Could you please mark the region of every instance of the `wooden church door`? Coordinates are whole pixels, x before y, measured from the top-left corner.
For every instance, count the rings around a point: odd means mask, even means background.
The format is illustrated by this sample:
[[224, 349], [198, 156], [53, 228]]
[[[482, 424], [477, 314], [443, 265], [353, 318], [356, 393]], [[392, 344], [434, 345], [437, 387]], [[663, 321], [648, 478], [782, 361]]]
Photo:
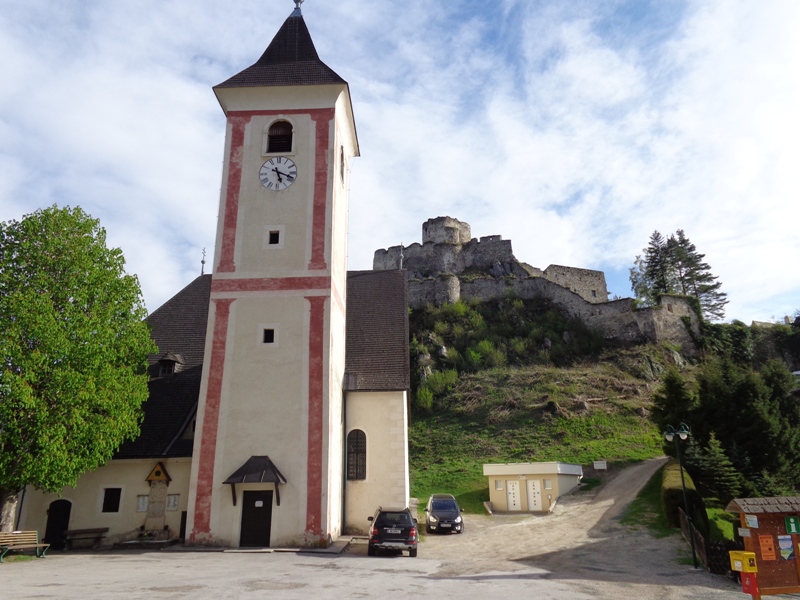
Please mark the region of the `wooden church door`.
[[244, 491], [242, 499], [242, 512], [240, 538], [240, 547], [269, 547], [270, 539], [272, 504], [273, 490], [258, 490], [256, 491]]

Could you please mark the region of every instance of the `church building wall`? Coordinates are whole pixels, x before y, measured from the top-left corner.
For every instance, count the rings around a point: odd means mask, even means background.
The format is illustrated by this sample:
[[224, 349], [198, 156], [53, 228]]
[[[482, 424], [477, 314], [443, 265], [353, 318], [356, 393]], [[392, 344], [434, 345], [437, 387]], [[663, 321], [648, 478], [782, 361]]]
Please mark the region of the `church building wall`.
[[366, 480], [347, 480], [345, 487], [345, 532], [349, 534], [367, 534], [369, 530], [368, 518], [379, 506], [390, 507], [407, 507], [409, 500], [407, 412], [407, 393], [399, 392], [347, 392], [345, 437], [352, 431], [358, 429], [366, 433], [367, 449]]
[[[146, 478], [160, 461], [171, 478], [166, 489], [167, 495], [178, 495], [177, 504], [166, 509], [164, 514], [170, 537], [177, 538], [180, 530], [181, 514], [187, 510], [191, 457], [165, 459], [123, 459], [113, 460], [101, 467], [83, 474], [74, 487], [67, 486], [58, 493], [45, 493], [30, 487], [26, 488], [21, 507], [19, 530], [37, 530], [42, 539], [46, 533], [49, 505], [60, 498], [72, 503], [68, 529], [110, 528], [102, 545], [108, 545], [137, 538], [145, 524], [148, 513], [137, 509], [139, 495], [150, 497], [152, 489]], [[102, 512], [105, 488], [121, 488], [119, 510], [115, 512]]]

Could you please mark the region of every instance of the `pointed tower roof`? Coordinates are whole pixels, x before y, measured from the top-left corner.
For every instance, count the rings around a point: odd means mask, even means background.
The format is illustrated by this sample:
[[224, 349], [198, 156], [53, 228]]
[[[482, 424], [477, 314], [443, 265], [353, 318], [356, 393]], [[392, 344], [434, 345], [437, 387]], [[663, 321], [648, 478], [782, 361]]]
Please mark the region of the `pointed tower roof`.
[[320, 60], [300, 10], [298, 6], [286, 20], [265, 51], [256, 63], [217, 86], [222, 88], [309, 85], [347, 84], [342, 78]]

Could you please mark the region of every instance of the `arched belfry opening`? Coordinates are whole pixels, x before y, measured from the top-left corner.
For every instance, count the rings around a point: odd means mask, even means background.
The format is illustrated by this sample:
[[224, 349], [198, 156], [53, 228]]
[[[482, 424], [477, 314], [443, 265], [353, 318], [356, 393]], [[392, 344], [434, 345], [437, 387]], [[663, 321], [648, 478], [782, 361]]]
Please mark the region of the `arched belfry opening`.
[[284, 153], [292, 151], [293, 133], [293, 127], [288, 121], [280, 120], [273, 123], [270, 127], [268, 133], [267, 153]]

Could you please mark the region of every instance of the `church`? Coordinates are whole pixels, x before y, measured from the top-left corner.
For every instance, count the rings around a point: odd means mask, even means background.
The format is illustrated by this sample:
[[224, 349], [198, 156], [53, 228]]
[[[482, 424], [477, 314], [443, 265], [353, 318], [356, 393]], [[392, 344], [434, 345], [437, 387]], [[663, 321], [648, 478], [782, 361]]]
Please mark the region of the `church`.
[[149, 390], [140, 437], [123, 445], [113, 460], [54, 495], [27, 488], [20, 502], [18, 529], [36, 529], [54, 547], [64, 547], [66, 531], [102, 531], [104, 545], [140, 540], [184, 540], [186, 544], [228, 547], [326, 547], [343, 534], [367, 532], [368, 518], [378, 506], [407, 506], [409, 499], [408, 440], [409, 370], [407, 277], [403, 270], [347, 272], [348, 165], [360, 153], [348, 83], [320, 60], [300, 10], [301, 0], [295, 0], [296, 7], [256, 63], [213, 88], [227, 121], [213, 275], [201, 275], [146, 318], [160, 352], [149, 359]]

